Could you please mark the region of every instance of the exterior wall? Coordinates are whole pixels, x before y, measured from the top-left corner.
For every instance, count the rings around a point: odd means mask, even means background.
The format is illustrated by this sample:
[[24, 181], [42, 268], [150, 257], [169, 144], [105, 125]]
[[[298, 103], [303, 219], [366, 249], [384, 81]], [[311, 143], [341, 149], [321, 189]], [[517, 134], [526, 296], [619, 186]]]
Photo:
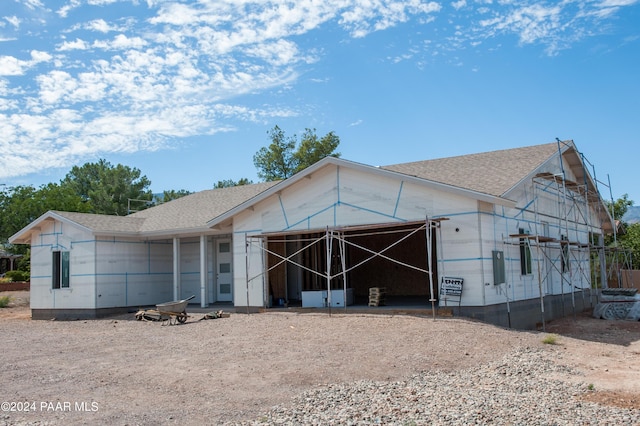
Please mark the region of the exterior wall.
[[172, 241], [154, 241], [150, 242], [131, 239], [115, 238], [107, 239], [101, 238], [94, 242], [96, 249], [96, 274], [97, 308], [131, 307], [146, 306], [173, 300]]
[[[98, 259], [98, 308], [129, 306], [146, 306], [173, 300], [173, 240], [152, 241], [124, 240], [98, 241]], [[179, 299], [185, 299], [193, 295], [197, 296], [189, 302], [193, 304], [201, 304], [200, 261], [200, 238], [182, 238], [180, 242], [180, 280]], [[207, 303], [216, 301], [215, 286], [215, 251], [212, 238], [207, 238]]]
[[[201, 304], [200, 259], [200, 238], [190, 238], [188, 239], [181, 239], [180, 250], [180, 299], [186, 299], [193, 295], [197, 296], [190, 303], [196, 304]], [[217, 267], [216, 260], [216, 242], [218, 238], [232, 238], [226, 234], [207, 239], [206, 247], [207, 267], [207, 276], [206, 280], [207, 292], [207, 298], [206, 303], [217, 302], [217, 296], [215, 284], [216, 271]]]
[[[574, 193], [565, 197], [554, 180], [529, 180], [523, 182], [509, 194], [510, 198], [518, 201], [517, 208], [509, 209], [496, 206], [483, 209], [481, 224], [483, 230], [482, 245], [484, 254], [485, 283], [485, 305], [502, 304], [528, 300], [536, 301], [540, 312], [540, 297], [559, 296], [575, 299], [582, 289], [590, 289], [589, 243], [591, 233], [600, 234], [600, 224], [595, 211], [580, 200], [580, 194]], [[523, 275], [521, 269], [520, 239], [509, 236], [520, 233], [521, 228], [527, 234], [551, 238], [556, 241], [538, 244], [531, 240], [531, 273]], [[491, 253], [495, 250], [504, 252], [506, 283], [495, 283], [493, 277], [493, 267]], [[538, 172], [561, 173], [559, 162], [555, 160], [546, 164]], [[563, 246], [568, 248], [569, 270], [563, 271]], [[573, 182], [576, 178], [565, 166], [566, 179]], [[564, 239], [572, 243], [564, 245], [559, 242]]]
[[[31, 273], [31, 306], [33, 319], [49, 319], [54, 317], [60, 319], [93, 318], [132, 308], [144, 307], [173, 300], [173, 240], [145, 241], [121, 237], [97, 238], [78, 227], [55, 221], [48, 221], [43, 223], [41, 232], [32, 238]], [[198, 238], [180, 240], [180, 299], [196, 295], [192, 303], [200, 303], [201, 296], [200, 283], [200, 247]], [[70, 251], [70, 288], [52, 289], [52, 254], [54, 250]], [[207, 243], [207, 294], [210, 301], [215, 301], [214, 277], [215, 273], [215, 252], [210, 238]]]
[[[266, 282], [262, 272], [265, 253], [258, 247], [250, 245], [248, 263], [250, 280], [247, 285], [245, 262], [245, 237], [269, 232], [298, 231], [321, 231], [327, 227], [424, 221], [428, 217], [446, 217], [450, 219], [442, 222], [442, 245], [438, 249], [441, 254], [438, 269], [446, 275], [464, 278], [465, 282], [462, 304], [482, 305], [484, 280], [478, 233], [478, 214], [476, 201], [456, 194], [446, 193], [409, 182], [379, 176], [349, 168], [340, 168], [332, 166], [316, 171], [311, 177], [302, 179], [255, 206], [252, 210], [240, 213], [234, 217], [235, 306], [247, 306], [247, 293], [250, 306], [265, 306]], [[257, 244], [259, 239], [249, 239]]]
[[[95, 309], [96, 305], [94, 260], [95, 256], [95, 246], [91, 234], [79, 228], [63, 223], [55, 221], [46, 221], [42, 223], [40, 231], [32, 236], [31, 245], [31, 279], [30, 302], [31, 310], [44, 309]], [[69, 288], [53, 289], [52, 272], [53, 250], [69, 251], [70, 257], [70, 277]]]
[[185, 299], [194, 295], [197, 297], [191, 301], [194, 303], [200, 303], [201, 296], [200, 285], [200, 243], [199, 239], [180, 239], [180, 294], [178, 299]]

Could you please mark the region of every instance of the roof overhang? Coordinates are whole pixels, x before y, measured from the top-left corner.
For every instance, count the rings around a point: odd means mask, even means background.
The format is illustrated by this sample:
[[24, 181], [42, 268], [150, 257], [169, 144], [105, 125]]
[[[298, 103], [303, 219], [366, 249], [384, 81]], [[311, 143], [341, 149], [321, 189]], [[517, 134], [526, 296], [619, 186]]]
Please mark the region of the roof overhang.
[[7, 240], [12, 244], [30, 244], [31, 240], [31, 235], [34, 231], [38, 231], [43, 223], [54, 220], [69, 224], [92, 233], [92, 230], [52, 211], [48, 211], [13, 235]]
[[146, 240], [152, 240], [176, 238], [186, 238], [203, 236], [219, 235], [230, 232], [230, 230], [225, 231], [220, 229], [208, 227], [203, 227], [172, 229], [157, 231], [144, 232], [135, 233], [134, 237]]

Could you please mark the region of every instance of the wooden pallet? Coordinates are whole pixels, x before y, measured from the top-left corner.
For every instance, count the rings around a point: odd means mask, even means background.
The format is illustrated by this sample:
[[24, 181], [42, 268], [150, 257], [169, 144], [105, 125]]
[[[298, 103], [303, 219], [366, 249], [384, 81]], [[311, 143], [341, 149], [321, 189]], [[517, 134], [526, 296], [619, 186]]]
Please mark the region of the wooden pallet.
[[386, 288], [382, 287], [374, 287], [369, 289], [369, 301], [368, 306], [375, 307], [385, 305], [386, 292]]

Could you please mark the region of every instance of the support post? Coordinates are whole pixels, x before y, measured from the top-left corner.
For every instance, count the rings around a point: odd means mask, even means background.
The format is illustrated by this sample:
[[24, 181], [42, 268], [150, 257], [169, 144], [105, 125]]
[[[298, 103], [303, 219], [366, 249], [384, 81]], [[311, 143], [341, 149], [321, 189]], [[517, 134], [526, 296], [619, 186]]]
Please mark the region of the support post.
[[174, 300], [180, 300], [180, 242], [180, 238], [173, 238], [173, 295]]
[[248, 252], [249, 244], [246, 232], [244, 236], [245, 238], [245, 263], [246, 273], [245, 277], [246, 285], [246, 309], [248, 315], [250, 313], [249, 304], [249, 250]]
[[326, 268], [327, 290], [327, 303], [329, 311], [329, 315], [331, 315], [331, 306], [332, 302], [331, 297], [331, 267], [332, 245], [332, 240], [331, 235], [333, 234], [329, 232], [329, 228], [327, 226], [326, 231]]
[[432, 234], [433, 234], [430, 220], [427, 215], [425, 221], [426, 222], [427, 244], [427, 260], [429, 280], [430, 292], [430, 300], [432, 308], [432, 313], [434, 322], [436, 317], [435, 312], [435, 301], [433, 277], [432, 258], [431, 254], [432, 250]]
[[202, 309], [208, 307], [207, 287], [208, 278], [207, 265], [207, 237], [204, 235], [200, 235], [200, 282], [201, 304]]

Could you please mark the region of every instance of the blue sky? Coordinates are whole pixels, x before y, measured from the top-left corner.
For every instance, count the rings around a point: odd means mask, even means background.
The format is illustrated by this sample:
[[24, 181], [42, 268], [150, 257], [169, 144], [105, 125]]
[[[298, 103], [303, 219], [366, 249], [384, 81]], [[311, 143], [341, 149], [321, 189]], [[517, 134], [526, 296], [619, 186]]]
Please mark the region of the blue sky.
[[[409, 1], [384, 0], [214, 1], [114, 0], [2, 0], [0, 7], [0, 185], [40, 185], [61, 180], [73, 166], [102, 159], [138, 168], [151, 180], [154, 193], [172, 189], [203, 190], [224, 179], [257, 178], [252, 155], [270, 143], [266, 132], [277, 125], [289, 135], [301, 135], [305, 128], [314, 128], [319, 136], [333, 130], [341, 139], [339, 151], [345, 159], [372, 165], [383, 165], [552, 142], [557, 138], [572, 139], [595, 169], [596, 179], [610, 184], [614, 199], [626, 194], [639, 205], [638, 158], [640, 139], [640, 0], [570, 0], [558, 2], [509, 0]], [[609, 198], [609, 187], [600, 187], [604, 197]]]

